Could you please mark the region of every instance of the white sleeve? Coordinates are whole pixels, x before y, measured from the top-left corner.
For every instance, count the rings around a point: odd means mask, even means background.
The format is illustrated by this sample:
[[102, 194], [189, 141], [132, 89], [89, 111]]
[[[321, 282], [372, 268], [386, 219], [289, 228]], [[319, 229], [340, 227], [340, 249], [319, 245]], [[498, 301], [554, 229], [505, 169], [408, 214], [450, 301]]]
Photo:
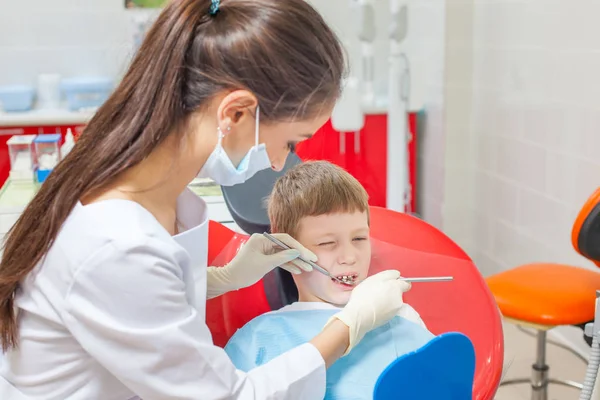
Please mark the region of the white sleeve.
[[204, 320], [188, 302], [181, 270], [173, 256], [173, 248], [158, 239], [142, 238], [142, 240], [131, 239], [129, 243], [109, 244], [80, 267], [66, 297], [66, 310], [63, 319], [67, 328], [88, 353], [138, 396], [146, 400], [160, 399], [189, 400], [235, 399], [242, 400], [278, 400], [323, 398], [325, 393], [325, 363], [316, 348], [309, 344], [301, 346], [246, 374], [236, 369], [224, 351], [213, 344], [209, 330]]
[[427, 327], [417, 311], [411, 306], [405, 303], [404, 303], [401, 308], [399, 314], [398, 312], [398, 316], [402, 317], [417, 324], [426, 329], [427, 329]]

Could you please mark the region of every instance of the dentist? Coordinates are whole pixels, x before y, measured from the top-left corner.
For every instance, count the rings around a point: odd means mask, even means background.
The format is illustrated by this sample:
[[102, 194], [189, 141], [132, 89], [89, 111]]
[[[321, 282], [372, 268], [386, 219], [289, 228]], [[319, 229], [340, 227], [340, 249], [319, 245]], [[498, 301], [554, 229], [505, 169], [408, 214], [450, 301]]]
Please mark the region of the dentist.
[[314, 261], [317, 257], [288, 236], [278, 236], [296, 250], [278, 252], [260, 236], [252, 236], [231, 263], [221, 268], [207, 266], [207, 219], [205, 203], [185, 188], [195, 176], [210, 177], [223, 186], [242, 183], [262, 168], [282, 169], [290, 147], [312, 135], [329, 117], [339, 92], [344, 71], [343, 52], [337, 39], [316, 11], [303, 0], [173, 0], [168, 4], [149, 33], [119, 86], [94, 116], [71, 153], [55, 169], [9, 233], [0, 265], [0, 341], [5, 355], [0, 367], [0, 399], [88, 400], [93, 399], [244, 399], [320, 399], [325, 395], [325, 369], [355, 346], [367, 332], [390, 320], [402, 306], [402, 293], [409, 287], [390, 270], [370, 278], [355, 289], [348, 305], [311, 341], [246, 374], [235, 369], [223, 350], [213, 344], [205, 319], [205, 300], [253, 284], [279, 265], [295, 273], [307, 273], [311, 268], [297, 260], [300, 253]]

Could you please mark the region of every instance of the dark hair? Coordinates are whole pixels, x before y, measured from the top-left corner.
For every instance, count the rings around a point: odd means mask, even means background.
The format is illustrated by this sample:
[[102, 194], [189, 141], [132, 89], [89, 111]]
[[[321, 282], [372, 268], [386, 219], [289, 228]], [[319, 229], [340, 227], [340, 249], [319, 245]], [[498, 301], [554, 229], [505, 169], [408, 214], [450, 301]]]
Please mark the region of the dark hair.
[[4, 350], [18, 345], [18, 331], [14, 307], [14, 298], [20, 283], [42, 259], [58, 235], [59, 230], [77, 202], [84, 196], [102, 191], [124, 172], [141, 162], [170, 135], [184, 135], [186, 123], [193, 112], [203, 109], [215, 95], [225, 90], [246, 89], [256, 95], [261, 111], [261, 120], [268, 122], [308, 118], [333, 105], [339, 95], [345, 68], [344, 54], [337, 38], [318, 13], [304, 0], [222, 0], [218, 13], [210, 14], [211, 0], [174, 0], [167, 5], [153, 25], [120, 84], [91, 120], [74, 148], [50, 175], [8, 234], [0, 267], [0, 327], [1, 343]]

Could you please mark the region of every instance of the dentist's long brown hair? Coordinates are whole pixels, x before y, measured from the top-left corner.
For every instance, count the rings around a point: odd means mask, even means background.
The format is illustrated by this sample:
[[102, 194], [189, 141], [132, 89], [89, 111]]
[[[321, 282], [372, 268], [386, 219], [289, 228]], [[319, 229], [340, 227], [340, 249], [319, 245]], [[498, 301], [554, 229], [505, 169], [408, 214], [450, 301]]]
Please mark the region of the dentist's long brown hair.
[[344, 56], [338, 40], [317, 12], [303, 0], [223, 0], [217, 14], [209, 13], [211, 0], [174, 0], [168, 4], [152, 27], [119, 86], [91, 120], [74, 148], [51, 174], [8, 234], [0, 267], [0, 339], [3, 350], [18, 346], [18, 329], [14, 301], [19, 292], [19, 284], [43, 259], [75, 205], [83, 196], [100, 192], [127, 170], [141, 162], [170, 135], [184, 135], [186, 123], [191, 113], [200, 111], [214, 95], [225, 90], [247, 89], [256, 95], [261, 109], [261, 120], [268, 122], [309, 117], [325, 107], [333, 105], [339, 94], [345, 67]]

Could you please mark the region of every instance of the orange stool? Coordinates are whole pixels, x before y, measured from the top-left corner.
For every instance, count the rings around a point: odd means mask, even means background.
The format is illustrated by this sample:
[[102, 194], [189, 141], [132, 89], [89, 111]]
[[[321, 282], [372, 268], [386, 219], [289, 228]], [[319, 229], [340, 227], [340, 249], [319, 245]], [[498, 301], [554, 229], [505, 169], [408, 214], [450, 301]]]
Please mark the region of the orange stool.
[[[494, 296], [504, 318], [517, 325], [530, 327], [536, 329], [537, 343], [536, 361], [532, 366], [532, 378], [514, 379], [503, 381], [501, 385], [529, 383], [532, 389], [532, 400], [547, 400], [549, 383], [558, 384], [581, 389], [582, 385], [575, 382], [549, 378], [549, 367], [546, 362], [547, 331], [560, 325], [581, 325], [593, 320], [595, 311], [596, 290], [600, 288], [600, 274], [586, 269], [573, 266], [550, 263], [534, 263], [520, 266], [490, 277], [486, 280]], [[572, 244], [577, 252], [596, 263], [600, 268], [600, 189], [590, 197], [579, 214], [572, 229]]]

